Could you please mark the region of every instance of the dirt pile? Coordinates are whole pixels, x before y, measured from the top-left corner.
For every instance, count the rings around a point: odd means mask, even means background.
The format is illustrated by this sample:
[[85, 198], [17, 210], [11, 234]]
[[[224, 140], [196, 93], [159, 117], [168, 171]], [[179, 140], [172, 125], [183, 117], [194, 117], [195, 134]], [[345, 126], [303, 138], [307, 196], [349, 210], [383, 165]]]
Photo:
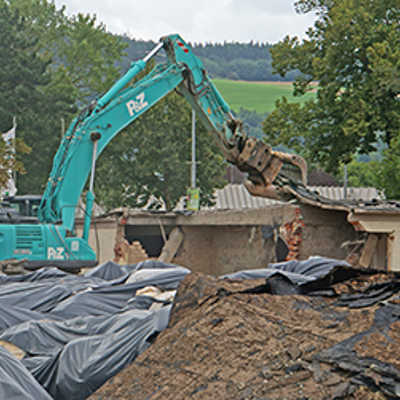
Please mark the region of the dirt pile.
[[236, 399], [375, 399], [398, 398], [400, 394], [400, 364], [396, 353], [400, 343], [400, 305], [397, 297], [400, 289], [399, 281], [384, 274], [366, 275], [330, 287], [329, 297], [296, 295], [283, 296], [264, 293], [265, 279], [240, 281], [220, 280], [192, 272], [181, 282], [171, 315], [169, 327], [158, 336], [153, 344], [130, 365], [110, 380], [89, 398], [93, 400], [106, 399]]

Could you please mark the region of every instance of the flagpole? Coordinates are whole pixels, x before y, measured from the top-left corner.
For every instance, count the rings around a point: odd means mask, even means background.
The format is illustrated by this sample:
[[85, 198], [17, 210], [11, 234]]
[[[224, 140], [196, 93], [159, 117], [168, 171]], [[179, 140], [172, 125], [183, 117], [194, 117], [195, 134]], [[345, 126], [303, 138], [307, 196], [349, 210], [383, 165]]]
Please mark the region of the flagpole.
[[[15, 153], [16, 145], [16, 135], [17, 121], [16, 116], [13, 116], [13, 127], [14, 131], [13, 144], [14, 153]], [[12, 178], [14, 182], [15, 193], [13, 194], [14, 196], [17, 190], [17, 174], [15, 170], [13, 170], [12, 173]]]

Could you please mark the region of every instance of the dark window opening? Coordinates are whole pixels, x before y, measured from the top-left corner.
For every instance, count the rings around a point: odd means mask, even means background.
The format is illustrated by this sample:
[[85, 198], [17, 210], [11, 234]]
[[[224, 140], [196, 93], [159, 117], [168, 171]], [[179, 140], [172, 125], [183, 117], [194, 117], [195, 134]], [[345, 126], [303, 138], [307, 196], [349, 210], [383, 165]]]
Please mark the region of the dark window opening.
[[[127, 225], [125, 228], [125, 237], [130, 244], [135, 241], [139, 241], [149, 257], [158, 257], [161, 253], [163, 247], [165, 243], [164, 242], [160, 228], [161, 227], [155, 226], [139, 226]], [[165, 227], [165, 231], [167, 238], [169, 234], [173, 227]]]

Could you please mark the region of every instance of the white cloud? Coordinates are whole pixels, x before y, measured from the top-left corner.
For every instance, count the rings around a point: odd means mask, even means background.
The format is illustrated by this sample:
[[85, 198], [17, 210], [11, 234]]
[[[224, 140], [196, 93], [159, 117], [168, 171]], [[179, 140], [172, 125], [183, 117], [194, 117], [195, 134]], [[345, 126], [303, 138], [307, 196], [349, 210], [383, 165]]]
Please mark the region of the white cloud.
[[133, 38], [157, 41], [163, 34], [178, 33], [187, 41], [194, 42], [217, 42], [230, 41], [247, 42], [251, 40], [255, 41], [275, 43], [288, 34], [302, 37], [307, 29], [314, 21], [314, 16], [296, 14], [293, 5], [295, 0], [204, 0], [200, 1], [188, 0], [99, 0], [54, 0], [57, 6], [65, 5], [68, 14], [74, 14], [78, 12], [96, 14], [99, 21], [105, 24], [109, 31], [120, 34], [127, 34]]

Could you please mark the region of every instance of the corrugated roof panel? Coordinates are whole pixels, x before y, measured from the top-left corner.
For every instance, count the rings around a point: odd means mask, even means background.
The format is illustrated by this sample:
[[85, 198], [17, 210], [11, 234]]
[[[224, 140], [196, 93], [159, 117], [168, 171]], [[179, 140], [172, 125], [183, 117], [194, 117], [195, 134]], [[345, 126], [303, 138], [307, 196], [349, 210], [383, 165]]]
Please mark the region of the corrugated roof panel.
[[[383, 198], [382, 194], [375, 188], [371, 187], [364, 188], [352, 187], [347, 187], [347, 200], [353, 200], [370, 201], [374, 199], [378, 199], [382, 200]], [[320, 195], [330, 199], [331, 200], [345, 200], [344, 191], [344, 187], [313, 186], [307, 187], [311, 190], [317, 191]]]
[[[215, 205], [210, 207], [201, 207], [202, 209], [217, 210], [230, 209], [237, 210], [242, 209], [270, 207], [270, 206], [286, 204], [284, 202], [276, 200], [253, 196], [249, 193], [243, 184], [227, 184], [224, 188], [215, 190]], [[373, 188], [355, 188], [349, 187], [347, 193], [347, 200], [353, 200], [370, 201], [374, 199], [382, 200], [382, 197], [377, 189]], [[344, 187], [311, 186], [307, 187], [311, 190], [317, 191], [320, 195], [332, 200], [344, 200]], [[174, 210], [184, 210], [184, 202], [182, 197], [182, 199]]]
[[[261, 208], [279, 204], [283, 204], [283, 202], [276, 200], [253, 196], [249, 193], [243, 184], [227, 184], [224, 188], [215, 190], [216, 205], [212, 207], [207, 207], [210, 209], [234, 209], [257, 208]], [[374, 199], [382, 199], [382, 197], [378, 190], [374, 188], [357, 188], [349, 187], [347, 190], [347, 200], [355, 200], [370, 201]], [[309, 189], [316, 191], [322, 196], [326, 197], [332, 200], [344, 200], [344, 187], [309, 186]]]
[[273, 205], [280, 204], [284, 203], [276, 200], [275, 200], [252, 196], [247, 190], [244, 185], [240, 184], [227, 184], [224, 188], [215, 190], [216, 204], [213, 206], [207, 208], [212, 209], [234, 209], [257, 208], [267, 207]]
[[[244, 190], [239, 190], [240, 186], [236, 186], [235, 189], [236, 190], [231, 190], [237, 192], [237, 197], [239, 200], [239, 207], [242, 208], [248, 208], [249, 201], [248, 200], [246, 194]], [[255, 202], [251, 202], [254, 204], [255, 204]]]

